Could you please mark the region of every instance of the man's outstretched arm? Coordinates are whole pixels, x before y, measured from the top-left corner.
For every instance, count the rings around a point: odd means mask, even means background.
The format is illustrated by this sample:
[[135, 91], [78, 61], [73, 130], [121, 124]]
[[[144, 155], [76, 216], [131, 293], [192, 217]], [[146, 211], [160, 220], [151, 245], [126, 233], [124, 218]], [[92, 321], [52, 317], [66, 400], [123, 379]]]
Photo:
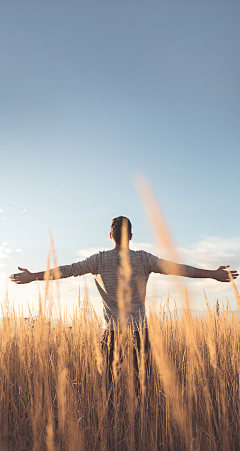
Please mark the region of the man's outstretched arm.
[[12, 274], [9, 279], [18, 284], [25, 284], [33, 281], [48, 280], [56, 280], [73, 276], [77, 276], [82, 275], [89, 273], [95, 274], [97, 273], [99, 254], [95, 254], [90, 257], [82, 261], [68, 265], [61, 266], [45, 271], [34, 273], [32, 273], [26, 269], [18, 267], [21, 272], [16, 274]]
[[236, 279], [239, 275], [237, 271], [236, 270], [230, 271], [225, 268], [229, 268], [229, 264], [228, 266], [219, 266], [216, 270], [212, 270], [214, 271], [202, 269], [194, 268], [194, 272], [193, 273], [192, 278], [209, 278], [222, 282], [230, 282], [231, 280], [229, 273], [230, 273], [233, 279]]
[[25, 269], [18, 267], [18, 269], [22, 272], [15, 274], [10, 275], [10, 279], [14, 282], [18, 284], [24, 284], [29, 283], [33, 281], [48, 280], [57, 280], [63, 278], [64, 278], [64, 276], [61, 272], [59, 267], [54, 268], [49, 270], [35, 273], [32, 273], [26, 269]]
[[[220, 266], [215, 270], [200, 269], [192, 266], [175, 263], [161, 259], [157, 259], [153, 261], [156, 261], [158, 266], [160, 269], [162, 274], [174, 275], [192, 278], [210, 278], [222, 282], [230, 282], [231, 278], [236, 279], [239, 275], [236, 270], [229, 271], [229, 266]], [[153, 268], [153, 272], [157, 272], [156, 267], [155, 270]]]

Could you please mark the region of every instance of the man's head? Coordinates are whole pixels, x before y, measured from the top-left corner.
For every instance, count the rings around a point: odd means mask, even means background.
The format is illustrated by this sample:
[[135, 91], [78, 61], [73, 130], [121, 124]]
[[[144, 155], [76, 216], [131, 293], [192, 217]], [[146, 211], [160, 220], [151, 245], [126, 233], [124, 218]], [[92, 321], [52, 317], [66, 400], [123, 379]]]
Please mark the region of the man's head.
[[116, 243], [116, 244], [120, 246], [121, 244], [122, 226], [124, 219], [127, 223], [128, 229], [128, 239], [131, 240], [132, 236], [132, 225], [129, 219], [125, 217], [121, 216], [118, 217], [113, 219], [111, 223], [111, 232], [110, 236]]

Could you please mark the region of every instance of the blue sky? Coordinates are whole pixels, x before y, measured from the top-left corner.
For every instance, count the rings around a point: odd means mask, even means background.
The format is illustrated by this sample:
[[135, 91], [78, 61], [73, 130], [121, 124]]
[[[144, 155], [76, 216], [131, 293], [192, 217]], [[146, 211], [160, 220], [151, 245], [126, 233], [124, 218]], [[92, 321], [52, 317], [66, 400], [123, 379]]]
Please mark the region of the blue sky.
[[[145, 174], [162, 208], [168, 225], [186, 263], [212, 269], [226, 261], [234, 269], [240, 269], [239, 193], [240, 133], [239, 122], [240, 98], [239, 21], [240, 5], [238, 1], [150, 1], [91, 1], [87, 2], [63, 1], [39, 2], [21, 0], [0, 3], [1, 93], [0, 126], [1, 177], [0, 210], [0, 290], [4, 298], [6, 275], [16, 271], [18, 265], [36, 271], [45, 269], [49, 242], [49, 229], [53, 232], [59, 264], [68, 264], [95, 250], [112, 247], [108, 237], [111, 218], [122, 214], [128, 216], [133, 224], [133, 247], [144, 247], [161, 256], [161, 250], [156, 249], [154, 239], [134, 183], [134, 175], [140, 172]], [[197, 307], [202, 307], [204, 287], [213, 306], [215, 297], [229, 298], [235, 308], [233, 292], [212, 281], [197, 281], [193, 284]], [[9, 287], [9, 295], [24, 306], [38, 295], [36, 283], [23, 287]], [[61, 281], [63, 306], [76, 298], [80, 279]], [[168, 281], [158, 278], [159, 295], [166, 297], [170, 289]], [[92, 298], [97, 303], [98, 296], [93, 290]]]

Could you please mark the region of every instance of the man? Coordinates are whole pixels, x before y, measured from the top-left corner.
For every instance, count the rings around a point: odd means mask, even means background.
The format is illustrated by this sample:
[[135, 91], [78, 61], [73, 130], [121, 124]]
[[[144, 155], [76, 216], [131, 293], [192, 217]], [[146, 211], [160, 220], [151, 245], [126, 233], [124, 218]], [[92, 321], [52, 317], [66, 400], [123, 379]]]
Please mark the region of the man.
[[[95, 282], [103, 302], [104, 331], [102, 342], [102, 349], [107, 358], [109, 371], [109, 383], [112, 378], [111, 368], [113, 359], [114, 341], [114, 330], [119, 323], [121, 327], [131, 326], [135, 343], [135, 348], [140, 351], [140, 343], [139, 328], [141, 323], [145, 325], [145, 350], [148, 354], [149, 346], [147, 324], [142, 322], [145, 318], [145, 302], [147, 281], [151, 272], [163, 274], [168, 274], [192, 278], [210, 278], [222, 282], [230, 282], [230, 276], [225, 267], [221, 266], [215, 270], [199, 269], [191, 266], [173, 263], [159, 258], [144, 251], [133, 251], [129, 249], [129, 243], [132, 238], [132, 226], [130, 220], [122, 216], [112, 219], [110, 237], [113, 241], [114, 246], [113, 250], [100, 252], [80, 262], [58, 267], [45, 272], [31, 273], [26, 269], [18, 268], [21, 272], [10, 276], [11, 280], [18, 284], [23, 284], [38, 280], [57, 279], [83, 275], [89, 273], [93, 274]], [[134, 368], [138, 374], [137, 354], [134, 350]], [[233, 279], [237, 278], [238, 274], [235, 270], [230, 272]]]
[[[58, 267], [44, 272], [32, 273], [26, 269], [18, 268], [21, 272], [10, 276], [10, 279], [17, 284], [23, 284], [35, 281], [64, 278], [92, 273], [94, 277], [96, 285], [103, 301], [104, 329], [113, 330], [114, 326], [119, 320], [120, 315], [118, 297], [119, 273], [119, 267], [121, 266], [122, 232], [124, 221], [127, 225], [127, 239], [124, 248], [127, 248], [131, 275], [129, 278], [129, 294], [130, 298], [127, 303], [126, 322], [132, 325], [133, 330], [137, 330], [139, 326], [139, 321], [145, 317], [145, 305], [146, 287], [149, 276], [151, 272], [175, 275], [193, 278], [211, 278], [221, 282], [230, 282], [229, 272], [224, 265], [214, 270], [199, 269], [191, 266], [173, 263], [159, 258], [151, 254], [144, 251], [135, 251], [129, 250], [129, 242], [132, 238], [132, 226], [130, 220], [122, 216], [112, 219], [110, 237], [113, 241], [114, 246], [113, 250], [100, 252], [80, 262]], [[239, 274], [235, 271], [230, 271], [232, 278], [236, 279]]]

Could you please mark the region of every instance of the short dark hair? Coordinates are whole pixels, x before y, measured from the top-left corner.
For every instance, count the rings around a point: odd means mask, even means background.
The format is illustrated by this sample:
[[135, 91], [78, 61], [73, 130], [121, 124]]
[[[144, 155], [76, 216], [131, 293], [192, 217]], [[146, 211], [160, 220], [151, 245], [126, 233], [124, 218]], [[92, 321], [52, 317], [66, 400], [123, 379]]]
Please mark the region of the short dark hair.
[[128, 238], [130, 238], [132, 231], [132, 226], [131, 221], [127, 218], [123, 216], [120, 216], [113, 219], [112, 218], [111, 227], [111, 231], [112, 237], [119, 246], [121, 243], [121, 235], [122, 225], [123, 219], [126, 219], [128, 222]]

